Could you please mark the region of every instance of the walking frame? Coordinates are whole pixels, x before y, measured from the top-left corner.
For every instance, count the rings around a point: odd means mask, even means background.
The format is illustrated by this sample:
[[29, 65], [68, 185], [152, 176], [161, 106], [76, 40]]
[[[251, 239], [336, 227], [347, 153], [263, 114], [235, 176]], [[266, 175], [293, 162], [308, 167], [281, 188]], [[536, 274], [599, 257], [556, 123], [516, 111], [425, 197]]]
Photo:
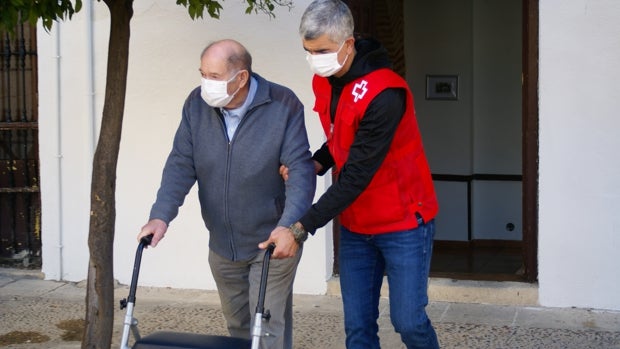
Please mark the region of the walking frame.
[[[263, 321], [269, 321], [270, 316], [269, 311], [264, 309], [265, 295], [270, 261], [275, 245], [271, 243], [266, 250], [262, 267], [262, 271], [257, 305], [254, 317], [254, 321], [251, 331], [251, 340], [241, 338], [213, 335], [165, 331], [161, 331], [141, 337], [138, 328], [138, 321], [133, 315], [136, 299], [136, 292], [142, 255], [143, 250], [151, 243], [152, 235], [143, 237], [140, 241], [136, 252], [131, 283], [128, 297], [120, 301], [120, 309], [127, 309], [124, 319], [120, 349], [162, 349], [166, 348], [175, 349], [259, 349], [261, 338], [266, 335], [262, 328]], [[130, 332], [135, 340], [133, 346], [129, 346]]]

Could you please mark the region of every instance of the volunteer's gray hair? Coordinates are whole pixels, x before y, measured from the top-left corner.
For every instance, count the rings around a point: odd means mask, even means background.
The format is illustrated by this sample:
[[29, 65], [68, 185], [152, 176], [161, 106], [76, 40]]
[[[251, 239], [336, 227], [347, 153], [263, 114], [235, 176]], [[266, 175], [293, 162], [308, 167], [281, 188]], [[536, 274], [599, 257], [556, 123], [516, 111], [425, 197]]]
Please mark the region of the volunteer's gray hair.
[[302, 16], [299, 29], [300, 36], [305, 40], [313, 40], [327, 33], [328, 38], [335, 43], [340, 44], [346, 39], [353, 36], [354, 30], [354, 21], [350, 10], [346, 4], [339, 0], [315, 0], [307, 7]]

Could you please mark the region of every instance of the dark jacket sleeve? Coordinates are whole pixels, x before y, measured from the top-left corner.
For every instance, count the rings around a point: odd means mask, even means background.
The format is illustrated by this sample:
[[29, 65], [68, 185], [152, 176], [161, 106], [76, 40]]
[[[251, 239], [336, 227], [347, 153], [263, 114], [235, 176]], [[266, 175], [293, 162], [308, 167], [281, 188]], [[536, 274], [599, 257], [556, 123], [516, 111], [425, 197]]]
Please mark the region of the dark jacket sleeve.
[[325, 174], [334, 164], [334, 160], [330, 153], [328, 148], [327, 143], [324, 143], [320, 149], [313, 154], [312, 159], [318, 162], [322, 165], [322, 170], [316, 174], [321, 176]]
[[335, 181], [330, 187], [300, 220], [305, 229], [313, 233], [317, 229], [323, 226], [349, 206], [367, 187], [388, 153], [392, 140], [405, 111], [406, 105], [406, 92], [401, 89], [387, 89], [378, 95], [369, 105], [360, 123], [350, 150], [348, 158]]

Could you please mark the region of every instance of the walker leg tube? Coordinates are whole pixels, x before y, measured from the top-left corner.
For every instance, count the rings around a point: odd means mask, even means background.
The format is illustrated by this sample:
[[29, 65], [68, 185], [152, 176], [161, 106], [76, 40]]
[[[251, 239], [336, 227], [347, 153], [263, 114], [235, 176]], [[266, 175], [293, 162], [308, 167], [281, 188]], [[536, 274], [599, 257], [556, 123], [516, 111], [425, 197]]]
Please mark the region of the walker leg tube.
[[254, 325], [252, 329], [252, 344], [251, 349], [259, 349], [260, 345], [260, 341], [263, 334], [262, 333], [262, 328], [263, 314], [261, 313], [256, 313], [255, 316], [254, 321]]
[[130, 331], [134, 325], [135, 321], [133, 317], [133, 312], [134, 304], [130, 302], [131, 303], [127, 303], [127, 310], [126, 314], [124, 318], [124, 324], [122, 337], [121, 342], [120, 349], [131, 349], [128, 345], [129, 341], [129, 335]]

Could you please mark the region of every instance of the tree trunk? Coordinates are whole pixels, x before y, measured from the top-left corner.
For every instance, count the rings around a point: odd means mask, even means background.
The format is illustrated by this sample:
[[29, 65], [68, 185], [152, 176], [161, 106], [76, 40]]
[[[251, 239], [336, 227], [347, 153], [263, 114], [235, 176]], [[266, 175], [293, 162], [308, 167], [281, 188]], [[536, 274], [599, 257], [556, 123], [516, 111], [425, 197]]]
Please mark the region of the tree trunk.
[[115, 202], [116, 172], [121, 134], [126, 91], [130, 30], [130, 21], [133, 13], [132, 4], [133, 0], [104, 0], [110, 11], [111, 20], [105, 96], [99, 139], [93, 161], [90, 220], [88, 243], [90, 254], [87, 283], [86, 304], [86, 321], [81, 349], [92, 348], [110, 349], [113, 330], [114, 299], [113, 248], [115, 221]]

